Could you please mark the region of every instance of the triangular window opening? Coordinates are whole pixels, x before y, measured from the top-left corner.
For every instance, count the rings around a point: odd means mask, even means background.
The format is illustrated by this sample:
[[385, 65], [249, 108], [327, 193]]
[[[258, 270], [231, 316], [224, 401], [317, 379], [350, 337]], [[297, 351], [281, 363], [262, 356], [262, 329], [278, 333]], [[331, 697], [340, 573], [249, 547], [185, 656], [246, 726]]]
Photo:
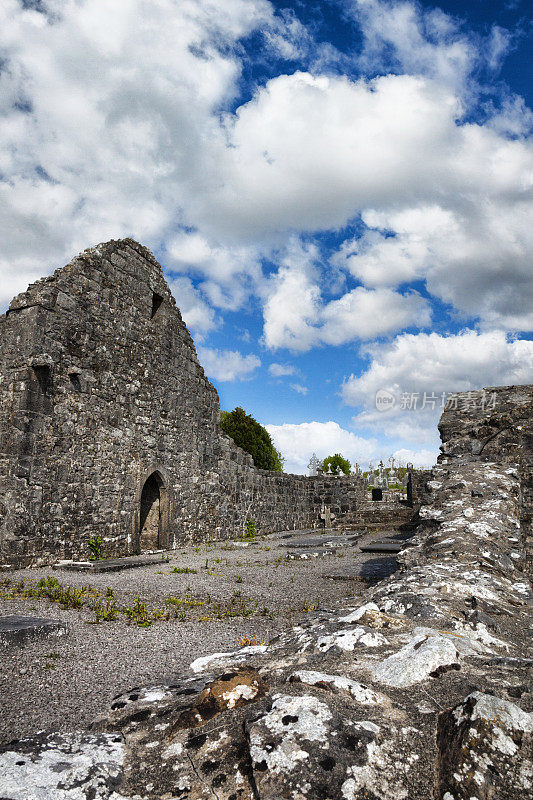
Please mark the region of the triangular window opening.
[[152, 305], [151, 318], [154, 318], [158, 310], [163, 302], [164, 297], [154, 292], [153, 291], [152, 300]]

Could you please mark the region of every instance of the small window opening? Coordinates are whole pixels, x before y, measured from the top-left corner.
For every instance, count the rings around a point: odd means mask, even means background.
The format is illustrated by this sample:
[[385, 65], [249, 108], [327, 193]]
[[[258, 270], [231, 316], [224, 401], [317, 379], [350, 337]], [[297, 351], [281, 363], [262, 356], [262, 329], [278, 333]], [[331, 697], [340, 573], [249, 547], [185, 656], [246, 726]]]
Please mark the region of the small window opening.
[[76, 392], [81, 392], [82, 390], [81, 382], [79, 374], [75, 372], [71, 373], [69, 373], [69, 376], [72, 386]]
[[153, 318], [157, 312], [163, 302], [163, 296], [160, 295], [154, 292], [152, 296], [152, 305], [151, 318]]
[[46, 365], [34, 365], [33, 369], [38, 381], [39, 386], [43, 394], [47, 395], [51, 392], [52, 384], [52, 379], [51, 370], [50, 366]]

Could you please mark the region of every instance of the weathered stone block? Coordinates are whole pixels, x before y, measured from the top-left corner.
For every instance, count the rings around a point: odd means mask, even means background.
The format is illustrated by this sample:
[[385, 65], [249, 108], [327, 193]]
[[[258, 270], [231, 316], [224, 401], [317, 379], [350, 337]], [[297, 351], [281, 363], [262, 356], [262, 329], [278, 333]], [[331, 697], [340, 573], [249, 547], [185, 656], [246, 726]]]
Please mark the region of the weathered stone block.
[[58, 637], [64, 635], [68, 632], [68, 627], [67, 623], [60, 620], [33, 617], [29, 617], [18, 615], [9, 615], [11, 616], [0, 617], [0, 644], [7, 646], [10, 645], [24, 645], [32, 641], [43, 638], [52, 637]]

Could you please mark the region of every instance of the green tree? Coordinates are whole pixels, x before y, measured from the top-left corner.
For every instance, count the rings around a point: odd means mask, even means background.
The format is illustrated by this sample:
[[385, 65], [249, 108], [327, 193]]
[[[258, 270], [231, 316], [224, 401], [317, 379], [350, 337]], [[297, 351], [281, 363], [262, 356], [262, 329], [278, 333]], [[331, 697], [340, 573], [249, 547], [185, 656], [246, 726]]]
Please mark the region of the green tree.
[[221, 429], [234, 440], [236, 444], [251, 455], [256, 467], [269, 470], [282, 471], [284, 459], [274, 446], [268, 431], [250, 415], [246, 414], [242, 408], [236, 407], [232, 412], [221, 412]]
[[324, 459], [322, 463], [322, 469], [323, 473], [327, 473], [330, 466], [332, 473], [337, 473], [339, 467], [342, 472], [346, 475], [349, 475], [351, 470], [351, 465], [349, 461], [340, 454], [337, 453]]

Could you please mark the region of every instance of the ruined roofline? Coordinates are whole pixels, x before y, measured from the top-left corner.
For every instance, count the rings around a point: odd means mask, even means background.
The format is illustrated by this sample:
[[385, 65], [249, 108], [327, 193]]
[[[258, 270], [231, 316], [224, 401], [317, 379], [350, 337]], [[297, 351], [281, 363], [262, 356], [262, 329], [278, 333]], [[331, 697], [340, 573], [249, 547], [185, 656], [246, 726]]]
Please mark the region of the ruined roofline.
[[[35, 305], [40, 305], [47, 307], [46, 298], [42, 296], [33, 297], [37, 294], [46, 293], [46, 289], [53, 287], [55, 283], [74, 269], [88, 263], [95, 265], [97, 259], [109, 259], [115, 253], [128, 248], [134, 251], [154, 267], [158, 272], [161, 278], [167, 283], [161, 266], [151, 251], [146, 247], [130, 237], [115, 240], [111, 239], [86, 249], [74, 257], [65, 265], [57, 268], [51, 275], [45, 276], [28, 285], [27, 289], [17, 295], [12, 299], [6, 312], [7, 317], [10, 311], [17, 310]], [[171, 301], [175, 306], [175, 300], [168, 286]]]

